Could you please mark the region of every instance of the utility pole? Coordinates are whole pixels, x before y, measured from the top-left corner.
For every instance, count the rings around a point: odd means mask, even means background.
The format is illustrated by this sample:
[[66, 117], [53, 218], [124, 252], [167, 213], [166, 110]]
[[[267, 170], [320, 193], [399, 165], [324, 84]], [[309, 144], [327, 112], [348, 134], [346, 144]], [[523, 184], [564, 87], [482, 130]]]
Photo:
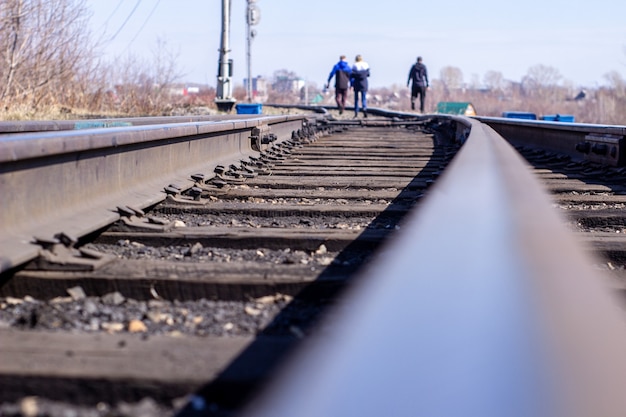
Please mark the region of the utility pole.
[[256, 31], [250, 27], [258, 24], [260, 19], [260, 12], [258, 8], [255, 4], [257, 0], [247, 0], [246, 22], [247, 24], [247, 101], [250, 102], [252, 101], [252, 87], [251, 64], [251, 44], [253, 39], [256, 35]]
[[230, 112], [236, 101], [232, 95], [233, 90], [232, 73], [232, 67], [233, 63], [230, 57], [230, 48], [229, 44], [231, 0], [222, 0], [222, 28], [219, 55], [217, 82], [217, 89], [215, 102], [219, 111]]

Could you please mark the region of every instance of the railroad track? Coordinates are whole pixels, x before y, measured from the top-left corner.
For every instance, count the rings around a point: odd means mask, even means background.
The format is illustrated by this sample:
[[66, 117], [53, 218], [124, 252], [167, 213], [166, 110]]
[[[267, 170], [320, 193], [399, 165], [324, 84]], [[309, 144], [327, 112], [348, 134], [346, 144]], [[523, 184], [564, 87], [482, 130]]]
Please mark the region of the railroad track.
[[[470, 165], [460, 154], [447, 183], [461, 185], [462, 192], [446, 192], [445, 186], [431, 188], [467, 138], [472, 143], [491, 142], [490, 131], [480, 138], [482, 128], [463, 119], [410, 116], [379, 111], [379, 117], [361, 121], [338, 121], [330, 117], [304, 117], [304, 124], [315, 128], [297, 130], [299, 118], [268, 122], [278, 135], [270, 136], [261, 123], [252, 134], [252, 147], [262, 148], [260, 153], [245, 151], [223, 159], [189, 178], [160, 184], [160, 198], [142, 196], [141, 209], [132, 204], [117, 206], [117, 221], [113, 225], [81, 226], [78, 239], [71, 232], [37, 238], [44, 251], [26, 264], [5, 269], [0, 294], [1, 352], [0, 383], [4, 413], [24, 416], [34, 412], [63, 415], [69, 408], [80, 415], [170, 415], [177, 409], [183, 415], [237, 415], [293, 357], [335, 322], [343, 322], [345, 295], [352, 314], [364, 304], [353, 297], [378, 274], [379, 293], [394, 293], [381, 284], [389, 279], [389, 288], [401, 288], [386, 306], [378, 321], [394, 333], [414, 326], [406, 311], [409, 305], [427, 310], [431, 304], [444, 308], [443, 293], [459, 293], [459, 281], [450, 280], [451, 287], [437, 290], [454, 276], [488, 277], [493, 266], [476, 268], [485, 252], [504, 250], [475, 233], [519, 227], [500, 223], [502, 214], [493, 215], [493, 206], [501, 205], [489, 195], [496, 176], [515, 178], [528, 170], [506, 156], [498, 165], [516, 167], [503, 174], [489, 173], [487, 181], [475, 176], [492, 163], [482, 157], [502, 152], [483, 149]], [[533, 165], [534, 174], [552, 194], [552, 205], [567, 211], [568, 226], [591, 257], [572, 260], [570, 268], [591, 268], [611, 289], [623, 292], [626, 239], [622, 238], [626, 221], [623, 209], [626, 202], [623, 169], [596, 162], [580, 162], [577, 154], [542, 150], [515, 137], [519, 152]], [[469, 323], [456, 322], [448, 328], [472, 328], [473, 310], [462, 310], [476, 297], [471, 285], [456, 302]], [[415, 291], [407, 281], [397, 286], [399, 277], [413, 275], [422, 279], [446, 278]], [[411, 369], [402, 350], [380, 359], [391, 368]], [[293, 415], [292, 409], [265, 407], [248, 408], [247, 415]], [[534, 210], [524, 208], [510, 221], [534, 228]], [[406, 259], [413, 240], [429, 246], [413, 253], [415, 264]], [[421, 205], [452, 195], [461, 196], [434, 208]], [[517, 180], [513, 194], [539, 187]], [[229, 127], [247, 140], [249, 125]], [[315, 404], [317, 380], [312, 374], [310, 399]], [[546, 236], [547, 253], [562, 243]], [[192, 132], [203, 130], [205, 120], [194, 119]], [[366, 396], [388, 404], [387, 393]], [[503, 269], [498, 274], [518, 276], [518, 270]], [[430, 316], [434, 311], [425, 310], [414, 317]], [[371, 338], [392, 341], [373, 332]], [[392, 313], [396, 303], [404, 313]], [[467, 339], [468, 352], [476, 338]], [[301, 381], [286, 383], [297, 388]], [[558, 284], [545, 292], [558, 291]]]
[[215, 169], [221, 174], [204, 183], [196, 195], [174, 192], [144, 215], [159, 219], [139, 226], [130, 220], [138, 214], [133, 211], [114, 225], [76, 245], [82, 250], [98, 254], [96, 262], [56, 264], [40, 258], [13, 274], [2, 290], [3, 323], [12, 328], [3, 330], [5, 366], [2, 378], [3, 401], [17, 403], [27, 392], [56, 401], [79, 397], [78, 405], [138, 403], [147, 396], [171, 411], [174, 401], [198, 390], [216, 410], [238, 407], [294, 345], [309, 333], [323, 312], [389, 235], [401, 226], [402, 217], [415, 205], [454, 154], [455, 147], [438, 144], [433, 134], [425, 132], [422, 123], [388, 127], [335, 125], [331, 134], [290, 142], [257, 166], [251, 159], [245, 164]]

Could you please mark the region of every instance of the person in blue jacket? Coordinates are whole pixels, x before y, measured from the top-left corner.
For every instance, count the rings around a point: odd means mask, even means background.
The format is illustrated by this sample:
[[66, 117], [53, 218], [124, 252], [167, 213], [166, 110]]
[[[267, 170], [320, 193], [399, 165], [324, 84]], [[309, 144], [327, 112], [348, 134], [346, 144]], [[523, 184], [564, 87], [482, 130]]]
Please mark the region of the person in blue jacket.
[[335, 64], [329, 76], [325, 86], [328, 90], [331, 79], [335, 76], [335, 99], [341, 115], [344, 111], [350, 80], [351, 70], [350, 66], [346, 60], [346, 56], [341, 54], [339, 62]]
[[364, 117], [367, 117], [367, 101], [368, 79], [370, 75], [370, 68], [367, 62], [363, 60], [361, 55], [356, 55], [355, 62], [352, 67], [351, 78], [351, 86], [354, 90], [355, 100], [355, 113], [354, 118], [358, 117], [359, 107], [359, 94], [360, 98], [361, 104]]

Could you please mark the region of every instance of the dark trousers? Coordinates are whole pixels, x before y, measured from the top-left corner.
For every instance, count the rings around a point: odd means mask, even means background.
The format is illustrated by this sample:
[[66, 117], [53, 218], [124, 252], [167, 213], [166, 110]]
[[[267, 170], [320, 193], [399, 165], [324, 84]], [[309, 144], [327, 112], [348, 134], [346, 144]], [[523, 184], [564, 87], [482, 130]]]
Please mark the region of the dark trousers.
[[424, 110], [424, 104], [426, 92], [426, 88], [427, 87], [414, 84], [412, 86], [411, 102], [413, 110], [414, 108], [414, 104], [415, 100], [419, 95], [420, 103], [420, 110], [423, 114]]
[[348, 89], [346, 88], [336, 88], [335, 95], [336, 102], [338, 107], [341, 112], [345, 109], [345, 105], [347, 97], [347, 93]]

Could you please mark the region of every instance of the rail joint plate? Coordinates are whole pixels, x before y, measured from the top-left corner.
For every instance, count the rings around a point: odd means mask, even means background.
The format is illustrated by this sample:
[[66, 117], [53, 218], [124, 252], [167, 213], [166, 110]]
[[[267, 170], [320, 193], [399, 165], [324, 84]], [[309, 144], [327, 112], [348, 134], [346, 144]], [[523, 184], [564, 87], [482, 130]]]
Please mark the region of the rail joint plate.
[[623, 143], [624, 137], [620, 135], [608, 134], [587, 134], [583, 142], [576, 144], [576, 150], [584, 154], [585, 159], [590, 161], [613, 166], [621, 166], [625, 164], [625, 159]]
[[277, 136], [273, 133], [271, 133], [271, 128], [267, 125], [261, 125], [253, 128], [250, 136], [252, 149], [259, 152], [266, 150], [269, 146], [271, 144], [277, 140]]

